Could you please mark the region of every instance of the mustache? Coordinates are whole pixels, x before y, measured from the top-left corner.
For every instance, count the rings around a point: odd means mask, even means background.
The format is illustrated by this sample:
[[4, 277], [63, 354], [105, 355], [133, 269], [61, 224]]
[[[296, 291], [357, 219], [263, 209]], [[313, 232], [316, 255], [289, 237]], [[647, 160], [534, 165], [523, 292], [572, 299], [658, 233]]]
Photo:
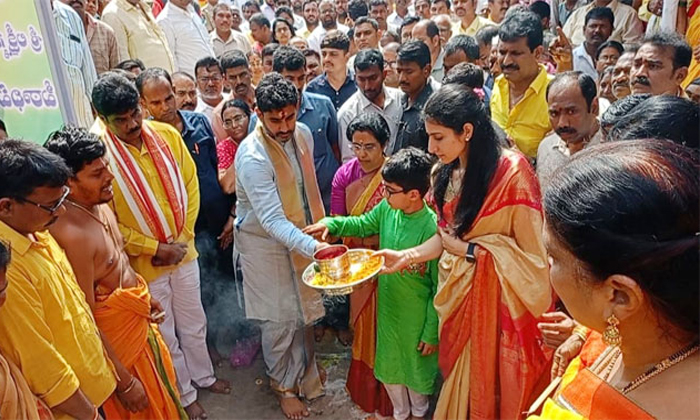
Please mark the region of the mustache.
[[648, 78], [644, 76], [638, 76], [637, 78], [636, 76], [632, 82], [633, 86], [634, 85], [638, 84], [650, 87], [650, 82]]
[[504, 70], [518, 70], [520, 69], [518, 65], [514, 64], [509, 64], [511, 65], [501, 65], [501, 69]]
[[564, 128], [559, 128], [555, 129], [555, 131], [558, 135], [569, 134], [575, 134], [577, 131], [575, 129], [568, 127], [562, 127]]
[[141, 130], [141, 126], [139, 126], [129, 131], [128, 134], [135, 134], [137, 132]]

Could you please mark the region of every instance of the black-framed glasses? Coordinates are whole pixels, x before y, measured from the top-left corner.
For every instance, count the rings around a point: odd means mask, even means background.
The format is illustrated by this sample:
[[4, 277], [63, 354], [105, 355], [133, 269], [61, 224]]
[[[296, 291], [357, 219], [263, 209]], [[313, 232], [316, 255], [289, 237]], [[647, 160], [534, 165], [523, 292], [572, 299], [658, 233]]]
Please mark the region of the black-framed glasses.
[[385, 183], [382, 183], [384, 194], [390, 197], [393, 195], [399, 194], [405, 192], [403, 189], [398, 191], [393, 191], [389, 189]]
[[63, 204], [69, 195], [71, 190], [68, 186], [64, 186], [62, 195], [56, 202], [53, 206], [47, 206], [43, 204], [37, 203], [31, 200], [24, 198], [19, 198], [18, 201], [26, 202], [26, 203], [34, 205], [47, 212], [53, 215]]

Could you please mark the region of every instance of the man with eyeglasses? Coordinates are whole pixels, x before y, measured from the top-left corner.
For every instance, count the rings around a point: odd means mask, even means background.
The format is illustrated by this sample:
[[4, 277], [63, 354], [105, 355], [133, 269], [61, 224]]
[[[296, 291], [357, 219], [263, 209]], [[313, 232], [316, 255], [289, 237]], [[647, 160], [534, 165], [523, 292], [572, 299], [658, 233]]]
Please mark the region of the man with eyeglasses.
[[71, 172], [61, 158], [33, 143], [16, 140], [0, 141], [0, 240], [11, 250], [12, 262], [6, 272], [9, 285], [6, 290], [6, 299], [0, 319], [0, 352], [19, 367], [33, 394], [38, 396], [51, 410], [54, 416], [81, 419], [103, 419], [98, 410], [116, 389], [116, 379], [111, 366], [105, 357], [105, 350], [88, 305], [64, 252], [47, 230], [65, 211], [64, 202], [70, 191], [66, 185]]
[[223, 92], [224, 84], [224, 76], [223, 69], [219, 61], [213, 57], [206, 57], [199, 60], [195, 67], [195, 75], [198, 93], [198, 99], [195, 111], [204, 114], [210, 122], [212, 121], [214, 109], [228, 99], [228, 95]]
[[[131, 265], [148, 283], [152, 295], [161, 302], [166, 314], [160, 330], [170, 350], [176, 371], [181, 401], [190, 418], [204, 418], [205, 412], [197, 400], [197, 391], [193, 384], [217, 393], [230, 393], [230, 383], [216, 378], [206, 344], [206, 319], [200, 296], [200, 272], [195, 245], [195, 233], [200, 207], [200, 192], [209, 193], [206, 185], [200, 186], [192, 154], [206, 153], [207, 149], [197, 143], [186, 145], [178, 131], [168, 124], [143, 120], [139, 93], [132, 82], [119, 74], [108, 74], [100, 79], [94, 87], [92, 100], [99, 117], [92, 129], [106, 145], [111, 170], [115, 177], [113, 184], [114, 197], [110, 205], [117, 216]], [[170, 85], [166, 95], [155, 88], [148, 107], [169, 116], [175, 111], [175, 101]], [[152, 69], [148, 74], [149, 78], [156, 70]]]

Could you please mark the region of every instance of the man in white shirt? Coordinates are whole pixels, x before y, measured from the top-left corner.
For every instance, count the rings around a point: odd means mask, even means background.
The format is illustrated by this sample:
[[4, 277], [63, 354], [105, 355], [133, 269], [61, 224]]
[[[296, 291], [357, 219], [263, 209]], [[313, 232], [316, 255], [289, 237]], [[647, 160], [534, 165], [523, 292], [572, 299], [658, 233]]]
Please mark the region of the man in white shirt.
[[617, 0], [595, 0], [586, 6], [580, 8], [573, 12], [568, 18], [563, 28], [564, 33], [573, 45], [577, 46], [583, 43], [585, 39], [583, 29], [585, 25], [585, 17], [589, 11], [596, 7], [607, 7], [611, 9], [614, 15], [615, 26], [610, 39], [615, 40], [624, 44], [636, 44], [640, 42], [644, 34], [642, 23], [638, 17], [635, 9]]
[[401, 99], [403, 94], [400, 90], [384, 86], [385, 73], [383, 55], [376, 49], [367, 49], [359, 52], [356, 56], [354, 66], [356, 82], [359, 90], [350, 97], [341, 107], [338, 113], [339, 139], [342, 161], [346, 162], [354, 157], [346, 132], [347, 127], [354, 118], [362, 113], [373, 112], [380, 114], [389, 125], [391, 135], [385, 150], [392, 150], [396, 141], [397, 134], [403, 111]]
[[328, 31], [333, 30], [339, 30], [346, 34], [349, 29], [347, 26], [337, 23], [337, 16], [336, 7], [332, 0], [322, 0], [319, 6], [320, 19], [321, 23], [311, 34], [308, 39], [309, 47], [321, 53], [320, 45], [323, 38]]
[[210, 35], [211, 45], [216, 57], [221, 57], [227, 51], [237, 49], [242, 51], [247, 54], [251, 51], [251, 46], [246, 36], [239, 32], [232, 30], [232, 23], [233, 15], [231, 7], [224, 3], [219, 3], [214, 7], [213, 16], [215, 28]]
[[613, 31], [614, 25], [614, 16], [612, 10], [606, 7], [597, 7], [590, 10], [586, 15], [585, 20], [584, 30], [585, 42], [572, 50], [573, 62], [573, 70], [579, 71], [592, 77], [595, 82], [598, 78], [598, 73], [596, 69], [596, 53], [599, 47], [609, 38]]
[[395, 0], [395, 11], [387, 17], [387, 24], [396, 28], [400, 28], [404, 21], [409, 15], [409, 0]]
[[209, 56], [215, 56], [210, 44], [210, 39], [202, 20], [195, 11], [192, 5], [192, 0], [169, 0], [162, 12], [157, 17], [156, 21], [165, 33], [170, 49], [174, 57], [176, 71], [181, 71], [193, 73], [195, 65], [199, 59]]
[[275, 17], [275, 0], [265, 0], [262, 4], [260, 8], [261, 13], [271, 22], [274, 21]]
[[212, 122], [214, 109], [221, 103], [229, 97], [223, 93], [224, 75], [223, 69], [219, 61], [213, 57], [205, 57], [197, 62], [195, 68], [195, 74], [198, 93], [198, 99], [195, 111], [203, 114]]

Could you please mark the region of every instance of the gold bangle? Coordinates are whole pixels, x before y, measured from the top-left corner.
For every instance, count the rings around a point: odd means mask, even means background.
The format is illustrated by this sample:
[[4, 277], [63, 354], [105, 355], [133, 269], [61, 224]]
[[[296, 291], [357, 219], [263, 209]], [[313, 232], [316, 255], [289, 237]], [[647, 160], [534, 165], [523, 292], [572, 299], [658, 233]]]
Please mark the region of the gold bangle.
[[578, 337], [584, 342], [586, 342], [589, 334], [590, 333], [590, 329], [582, 325], [578, 325], [572, 330], [572, 335], [574, 335]]
[[132, 377], [127, 388], [121, 391], [117, 391], [118, 394], [126, 394], [131, 391], [134, 387], [136, 382], [136, 380], [135, 376], [132, 375]]

